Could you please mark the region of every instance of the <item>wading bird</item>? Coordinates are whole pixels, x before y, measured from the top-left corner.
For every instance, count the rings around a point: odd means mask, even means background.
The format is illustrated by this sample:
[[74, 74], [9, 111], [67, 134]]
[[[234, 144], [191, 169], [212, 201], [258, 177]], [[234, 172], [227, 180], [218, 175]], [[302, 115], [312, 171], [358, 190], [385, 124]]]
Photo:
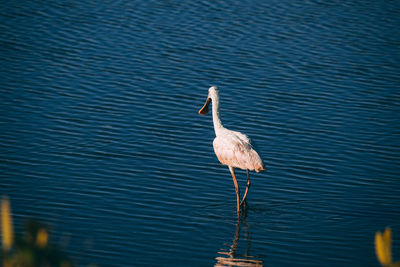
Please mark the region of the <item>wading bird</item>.
[[[237, 212], [239, 216], [241, 206], [246, 203], [246, 198], [251, 182], [250, 183], [249, 171], [254, 170], [257, 172], [265, 170], [264, 165], [260, 157], [251, 144], [250, 140], [246, 135], [236, 131], [232, 131], [224, 128], [221, 122], [219, 112], [219, 93], [216, 85], [209, 88], [208, 97], [205, 104], [199, 111], [200, 116], [208, 113], [209, 109], [209, 104], [212, 103], [212, 109], [213, 123], [216, 136], [213, 142], [214, 151], [221, 164], [228, 166], [232, 176], [235, 187], [237, 202]], [[235, 174], [235, 168], [246, 170], [247, 176], [247, 183], [245, 192], [242, 200], [240, 202], [240, 191]]]

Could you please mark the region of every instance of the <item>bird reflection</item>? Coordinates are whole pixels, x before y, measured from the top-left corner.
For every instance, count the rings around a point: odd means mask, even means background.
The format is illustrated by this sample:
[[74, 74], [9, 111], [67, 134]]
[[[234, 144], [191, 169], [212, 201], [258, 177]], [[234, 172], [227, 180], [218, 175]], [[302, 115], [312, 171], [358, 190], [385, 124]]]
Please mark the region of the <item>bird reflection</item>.
[[[224, 247], [217, 253], [221, 256], [216, 257], [217, 263], [213, 266], [218, 267], [236, 266], [259, 267], [263, 266], [263, 260], [257, 260], [254, 256], [250, 256], [250, 238], [248, 230], [249, 227], [246, 221], [241, 222], [239, 219], [236, 225], [235, 233], [234, 235], [233, 242], [228, 251]], [[247, 247], [245, 253], [241, 254], [237, 253], [238, 244], [240, 233], [241, 223], [244, 229], [247, 242]]]

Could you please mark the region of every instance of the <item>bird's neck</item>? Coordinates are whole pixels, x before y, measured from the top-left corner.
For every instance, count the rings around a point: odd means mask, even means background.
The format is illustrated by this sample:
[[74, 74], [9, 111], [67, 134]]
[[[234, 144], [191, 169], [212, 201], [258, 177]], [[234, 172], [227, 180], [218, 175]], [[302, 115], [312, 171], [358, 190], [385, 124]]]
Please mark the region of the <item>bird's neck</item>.
[[218, 97], [214, 97], [216, 98], [212, 99], [212, 109], [213, 123], [216, 136], [218, 136], [224, 129], [220, 119], [219, 108], [219, 99]]

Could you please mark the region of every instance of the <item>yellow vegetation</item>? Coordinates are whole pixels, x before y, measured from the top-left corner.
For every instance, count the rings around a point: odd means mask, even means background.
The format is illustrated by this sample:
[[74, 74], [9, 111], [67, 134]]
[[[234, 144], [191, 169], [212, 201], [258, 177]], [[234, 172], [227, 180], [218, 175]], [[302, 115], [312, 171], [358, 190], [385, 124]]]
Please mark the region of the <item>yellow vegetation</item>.
[[395, 267], [400, 267], [400, 262], [397, 262], [393, 263], [392, 260], [391, 245], [392, 239], [392, 235], [391, 230], [388, 226], [384, 231], [383, 235], [380, 231], [376, 232], [375, 237], [375, 250], [378, 260], [382, 266]]
[[48, 235], [47, 231], [43, 228], [39, 229], [39, 230], [37, 234], [36, 241], [36, 245], [40, 248], [45, 248], [47, 245], [48, 239]]
[[4, 197], [1, 204], [1, 215], [2, 241], [2, 245], [3, 251], [8, 251], [12, 248], [14, 235], [13, 234], [13, 228], [11, 216], [10, 206], [8, 198]]
[[2, 260], [2, 266], [6, 267], [27, 266], [27, 267], [34, 266], [57, 266], [68, 267], [72, 266], [71, 262], [68, 259], [62, 252], [48, 245], [49, 235], [46, 227], [39, 223], [32, 221], [27, 224], [25, 238], [16, 237], [17, 242], [14, 242], [14, 237], [12, 220], [10, 208], [9, 198], [3, 197], [1, 204], [1, 228], [2, 250], [1, 256]]

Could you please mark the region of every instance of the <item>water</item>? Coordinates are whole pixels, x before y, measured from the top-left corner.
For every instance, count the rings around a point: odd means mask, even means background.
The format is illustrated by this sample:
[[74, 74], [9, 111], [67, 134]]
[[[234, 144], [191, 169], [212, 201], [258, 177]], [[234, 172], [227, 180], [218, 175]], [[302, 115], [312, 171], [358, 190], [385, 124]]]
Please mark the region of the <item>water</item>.
[[[400, 214], [400, 116], [400, 31], [400, 6], [398, 2], [353, 1], [349, 2], [294, 1], [121, 1], [74, 1], [70, 2], [8, 1], [0, 6], [0, 90], [1, 94], [0, 119], [0, 194], [10, 196], [16, 228], [21, 233], [23, 222], [32, 217], [48, 223], [52, 229], [52, 242], [65, 248], [79, 266], [95, 263], [101, 266], [217, 266], [232, 258], [266, 266], [302, 265], [311, 266], [378, 266], [374, 251], [374, 233], [390, 225], [393, 231], [394, 258], [399, 260]], [[211, 116], [198, 116], [197, 111], [203, 105], [210, 85], [218, 85], [220, 89], [222, 121], [227, 128], [244, 132], [255, 142], [268, 170], [262, 174], [251, 174], [252, 186], [248, 197], [250, 208], [239, 224], [236, 219], [234, 186], [228, 169], [218, 163], [212, 148], [213, 133]], [[240, 185], [245, 188], [245, 171], [238, 171]]]

